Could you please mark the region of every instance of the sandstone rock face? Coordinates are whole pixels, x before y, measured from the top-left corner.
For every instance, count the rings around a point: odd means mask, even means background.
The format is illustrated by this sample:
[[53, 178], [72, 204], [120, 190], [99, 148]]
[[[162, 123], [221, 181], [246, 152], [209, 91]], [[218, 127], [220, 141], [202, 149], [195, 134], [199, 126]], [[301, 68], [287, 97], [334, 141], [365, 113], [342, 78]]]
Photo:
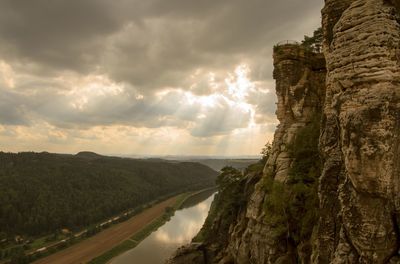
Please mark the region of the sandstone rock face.
[[268, 161], [264, 171], [267, 174], [273, 172], [275, 180], [285, 182], [287, 178], [292, 159], [286, 147], [291, 144], [298, 131], [308, 123], [321, 111], [325, 95], [325, 79], [326, 73], [325, 64], [325, 60], [322, 54], [316, 54], [308, 52], [300, 45], [290, 44], [274, 47], [274, 71], [273, 75], [276, 82], [276, 92], [278, 99], [276, 115], [280, 123], [274, 135], [273, 148], [272, 154]]
[[203, 247], [200, 245], [194, 244], [192, 244], [187, 246], [179, 248], [175, 253], [171, 260], [167, 261], [167, 264], [177, 263], [188, 264], [202, 264], [206, 263], [206, 261]]
[[325, 40], [324, 51], [328, 67], [326, 97], [324, 111], [324, 123], [320, 144], [325, 161], [320, 186], [321, 217], [313, 259], [315, 263], [386, 263], [390, 261], [397, 261], [400, 243], [399, 229], [400, 143], [400, 36], [399, 13], [394, 4], [399, 1], [368, 0], [336, 1], [327, 1], [323, 13], [323, 27], [325, 31]]

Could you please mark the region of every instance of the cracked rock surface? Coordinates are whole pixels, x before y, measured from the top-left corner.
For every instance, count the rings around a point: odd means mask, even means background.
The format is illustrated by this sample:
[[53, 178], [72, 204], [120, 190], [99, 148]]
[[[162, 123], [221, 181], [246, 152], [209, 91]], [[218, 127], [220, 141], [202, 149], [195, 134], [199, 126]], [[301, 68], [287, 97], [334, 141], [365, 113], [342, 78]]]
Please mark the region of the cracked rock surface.
[[400, 110], [400, 45], [400, 29], [398, 11], [394, 4], [399, 1], [357, 0], [355, 1], [327, 1], [323, 13], [323, 25], [325, 32], [325, 44], [324, 51], [327, 63], [327, 87], [324, 114], [324, 125], [320, 143], [325, 162], [320, 184], [321, 217], [314, 256], [314, 263], [385, 263], [398, 260], [399, 240], [399, 198], [400, 174], [399, 170]]

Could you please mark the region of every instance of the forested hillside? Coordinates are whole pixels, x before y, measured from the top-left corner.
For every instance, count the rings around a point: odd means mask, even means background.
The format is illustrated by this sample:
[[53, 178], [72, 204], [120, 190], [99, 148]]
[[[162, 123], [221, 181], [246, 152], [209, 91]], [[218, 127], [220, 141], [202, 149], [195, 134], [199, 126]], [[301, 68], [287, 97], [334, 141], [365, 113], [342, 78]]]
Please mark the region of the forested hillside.
[[217, 173], [208, 167], [201, 164], [188, 162], [171, 162], [160, 160], [140, 160], [101, 156], [94, 153], [81, 153], [76, 156], [45, 153], [20, 153], [16, 154], [0, 152], [0, 231], [3, 236], [18, 235], [38, 235], [53, 232], [58, 229], [65, 228], [75, 229], [96, 222], [125, 210], [147, 203], [159, 197], [192, 189], [198, 189], [214, 185]]
[[258, 162], [258, 159], [225, 159], [217, 158], [215, 159], [191, 159], [190, 161], [194, 162], [198, 162], [207, 166], [217, 171], [221, 171], [222, 168], [227, 167], [231, 167], [235, 168], [239, 170], [243, 170], [249, 166], [250, 165]]

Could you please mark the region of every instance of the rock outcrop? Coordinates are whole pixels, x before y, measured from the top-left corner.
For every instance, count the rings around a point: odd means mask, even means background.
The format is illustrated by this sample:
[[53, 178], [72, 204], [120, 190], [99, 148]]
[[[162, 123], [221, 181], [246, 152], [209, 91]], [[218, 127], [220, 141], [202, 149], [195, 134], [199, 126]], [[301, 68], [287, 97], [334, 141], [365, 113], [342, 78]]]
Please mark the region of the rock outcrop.
[[326, 6], [323, 10], [323, 25], [325, 33], [324, 51], [328, 67], [326, 100], [321, 138], [321, 149], [325, 162], [320, 184], [321, 216], [314, 257], [314, 263], [387, 263], [391, 259], [399, 264], [398, 253], [400, 244], [399, 225], [400, 146], [400, 64], [400, 29], [398, 11], [391, 1], [375, 0], [337, 1], [326, 1]]
[[[242, 193], [229, 211], [230, 219], [224, 218], [223, 210], [213, 215], [208, 228], [210, 236], [205, 238], [201, 244], [182, 249], [170, 263], [181, 263], [185, 257], [194, 257], [201, 263], [264, 263], [367, 264], [400, 263], [400, 0], [325, 0], [325, 6], [322, 12], [322, 24], [324, 35], [323, 55], [306, 51], [301, 45], [291, 44], [280, 45], [274, 48], [274, 74], [278, 99], [277, 116], [280, 122], [275, 134], [271, 152], [262, 173], [248, 171], [236, 186], [236, 191]], [[267, 221], [267, 217], [274, 212], [266, 210], [272, 198], [271, 185], [281, 186], [283, 202], [285, 200], [285, 188], [294, 182], [293, 169], [298, 165], [292, 147], [304, 129], [319, 117], [321, 122], [319, 149], [322, 167], [317, 173], [319, 213], [311, 236], [309, 231], [299, 237], [286, 226], [287, 235], [284, 239], [276, 234], [280, 221]], [[293, 219], [281, 218], [290, 223]], [[222, 190], [220, 200], [225, 197]]]
[[314, 117], [320, 113], [324, 102], [325, 92], [325, 79], [326, 73], [325, 60], [323, 54], [310, 52], [301, 45], [295, 43], [275, 46], [273, 55], [274, 61], [274, 69], [273, 76], [276, 81], [276, 92], [278, 100], [276, 114], [280, 123], [274, 135], [273, 147], [271, 156], [268, 160], [264, 170], [264, 174], [274, 173], [274, 179], [283, 182], [287, 181], [288, 173], [292, 160], [292, 158], [287, 148], [292, 142], [294, 138], [300, 129], [312, 121]]

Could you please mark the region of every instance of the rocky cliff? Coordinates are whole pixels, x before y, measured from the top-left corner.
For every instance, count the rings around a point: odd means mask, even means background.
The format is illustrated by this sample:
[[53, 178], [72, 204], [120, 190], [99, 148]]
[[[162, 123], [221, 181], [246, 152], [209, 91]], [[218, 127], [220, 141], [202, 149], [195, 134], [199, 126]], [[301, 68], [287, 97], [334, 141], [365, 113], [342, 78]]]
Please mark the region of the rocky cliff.
[[171, 263], [391, 263], [400, 263], [400, 86], [400, 19], [399, 14], [400, 0], [326, 0], [322, 15], [324, 37], [323, 54], [316, 54], [296, 44], [279, 45], [274, 48], [274, 74], [278, 99], [277, 116], [280, 121], [269, 156], [262, 171], [250, 167], [243, 176], [229, 169], [220, 176], [222, 182], [230, 182], [221, 188], [201, 234], [200, 242], [179, 250]]
[[400, 113], [400, 60], [400, 39], [399, 12], [391, 1], [376, 0], [336, 1], [327, 1], [323, 12], [323, 25], [325, 34], [324, 53], [326, 57], [328, 70], [326, 99], [320, 145], [324, 161], [324, 166], [320, 184], [321, 216], [315, 252], [315, 263], [386, 263], [390, 260], [396, 263], [400, 263], [398, 256], [400, 243], [399, 228], [399, 195], [400, 173], [399, 147]]

